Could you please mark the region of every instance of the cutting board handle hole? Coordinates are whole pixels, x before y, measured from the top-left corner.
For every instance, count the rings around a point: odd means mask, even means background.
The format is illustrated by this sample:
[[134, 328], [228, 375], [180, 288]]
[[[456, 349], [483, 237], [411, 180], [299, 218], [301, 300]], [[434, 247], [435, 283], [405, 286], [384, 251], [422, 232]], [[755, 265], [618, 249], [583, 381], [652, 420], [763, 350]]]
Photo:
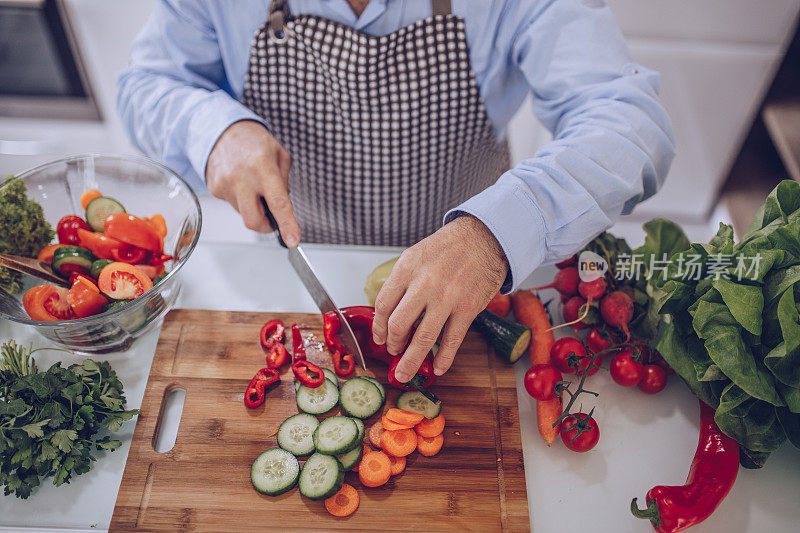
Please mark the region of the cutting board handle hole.
[[165, 393], [165, 397], [158, 424], [157, 425], [154, 446], [155, 451], [159, 453], [166, 453], [173, 449], [176, 442], [179, 427], [182, 415], [186, 394], [186, 390], [175, 388], [170, 388]]

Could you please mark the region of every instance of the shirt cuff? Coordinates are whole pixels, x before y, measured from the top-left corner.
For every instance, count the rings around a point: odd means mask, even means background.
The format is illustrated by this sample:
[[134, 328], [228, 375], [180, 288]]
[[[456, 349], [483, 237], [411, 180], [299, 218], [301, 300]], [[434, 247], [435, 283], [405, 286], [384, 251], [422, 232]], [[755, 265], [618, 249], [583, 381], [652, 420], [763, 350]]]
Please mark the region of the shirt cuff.
[[542, 263], [546, 252], [544, 220], [539, 209], [516, 181], [517, 178], [505, 179], [501, 180], [445, 214], [444, 219], [445, 224], [464, 214], [470, 214], [483, 222], [496, 238], [505, 254], [509, 265], [509, 272], [500, 290], [505, 295], [517, 288]]
[[260, 123], [266, 127], [266, 121], [222, 90], [218, 90], [209, 94], [200, 105], [195, 108], [188, 126], [185, 151], [187, 158], [201, 181], [200, 186], [205, 189], [206, 166], [210, 154], [218, 139], [227, 128], [237, 122], [244, 120], [252, 120]]

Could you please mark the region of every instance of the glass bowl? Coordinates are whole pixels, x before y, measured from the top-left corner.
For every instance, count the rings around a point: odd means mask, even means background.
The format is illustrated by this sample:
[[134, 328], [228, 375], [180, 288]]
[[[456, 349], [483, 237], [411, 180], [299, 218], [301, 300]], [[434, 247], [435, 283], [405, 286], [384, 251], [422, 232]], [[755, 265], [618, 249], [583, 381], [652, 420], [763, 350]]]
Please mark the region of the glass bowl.
[[44, 282], [23, 274], [25, 284], [21, 293], [13, 296], [0, 290], [0, 314], [1, 318], [28, 325], [53, 342], [79, 353], [102, 353], [127, 350], [136, 339], [152, 329], [174, 305], [181, 291], [181, 269], [192, 253], [199, 239], [202, 220], [201, 209], [196, 195], [183, 179], [167, 167], [144, 157], [121, 155], [84, 154], [61, 159], [35, 167], [15, 176], [25, 182], [28, 197], [40, 204], [48, 221], [55, 228], [60, 218], [69, 214], [84, 214], [79, 198], [86, 189], [95, 189], [121, 202], [129, 213], [140, 216], [149, 216], [159, 213], [164, 216], [168, 230], [164, 243], [165, 253], [175, 256], [167, 275], [145, 294], [123, 306], [95, 316], [65, 321], [45, 322], [31, 320], [10, 311], [18, 304], [6, 300], [12, 297], [19, 302], [24, 291]]

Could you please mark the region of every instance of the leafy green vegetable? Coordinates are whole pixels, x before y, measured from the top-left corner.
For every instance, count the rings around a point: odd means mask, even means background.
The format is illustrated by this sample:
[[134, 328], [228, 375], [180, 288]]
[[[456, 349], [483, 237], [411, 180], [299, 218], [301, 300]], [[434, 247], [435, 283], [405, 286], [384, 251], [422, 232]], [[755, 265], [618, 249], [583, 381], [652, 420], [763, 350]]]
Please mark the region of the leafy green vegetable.
[[[49, 223], [45, 220], [42, 208], [39, 204], [27, 197], [25, 185], [23, 180], [8, 176], [0, 186], [0, 253], [6, 253], [30, 257], [36, 257], [43, 247], [51, 242], [55, 233]], [[21, 274], [0, 266], [0, 287], [11, 293], [17, 293], [22, 289]]]
[[37, 350], [28, 350], [9, 340], [0, 347], [0, 478], [6, 496], [12, 493], [21, 498], [27, 498], [43, 478], [52, 477], [55, 486], [70, 482], [72, 476], [88, 472], [95, 458], [93, 451], [117, 449], [122, 441], [111, 439], [107, 432], [118, 431], [124, 422], [138, 414], [138, 410], [126, 410], [122, 384], [107, 362], [98, 363], [89, 359], [64, 369], [58, 362], [43, 372], [38, 371], [30, 355]]

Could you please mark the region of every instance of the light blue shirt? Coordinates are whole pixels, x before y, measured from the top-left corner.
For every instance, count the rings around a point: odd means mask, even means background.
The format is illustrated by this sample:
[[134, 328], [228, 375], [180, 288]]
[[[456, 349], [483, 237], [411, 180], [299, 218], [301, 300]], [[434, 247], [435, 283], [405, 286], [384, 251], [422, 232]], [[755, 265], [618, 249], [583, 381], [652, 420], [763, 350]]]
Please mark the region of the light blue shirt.
[[[654, 194], [664, 180], [675, 151], [670, 121], [658, 98], [659, 74], [634, 63], [609, 8], [600, 0], [453, 0], [453, 14], [464, 18], [472, 65], [488, 115], [499, 139], [526, 95], [532, 92], [536, 117], [553, 133], [553, 140], [499, 178], [496, 183], [445, 215], [445, 222], [464, 211], [481, 219], [498, 239], [509, 261], [510, 273], [503, 290], [511, 290], [541, 264], [555, 262], [572, 254], [638, 202]], [[119, 76], [118, 110], [133, 142], [146, 154], [161, 160], [199, 188], [204, 188], [205, 164], [218, 137], [231, 124], [242, 119], [262, 120], [240, 103], [253, 35], [267, 18], [267, 0], [160, 0], [132, 48], [130, 67]], [[373, 35], [384, 35], [432, 15], [428, 0], [371, 0], [360, 17], [356, 17], [346, 0], [289, 0], [290, 13], [319, 15]]]

